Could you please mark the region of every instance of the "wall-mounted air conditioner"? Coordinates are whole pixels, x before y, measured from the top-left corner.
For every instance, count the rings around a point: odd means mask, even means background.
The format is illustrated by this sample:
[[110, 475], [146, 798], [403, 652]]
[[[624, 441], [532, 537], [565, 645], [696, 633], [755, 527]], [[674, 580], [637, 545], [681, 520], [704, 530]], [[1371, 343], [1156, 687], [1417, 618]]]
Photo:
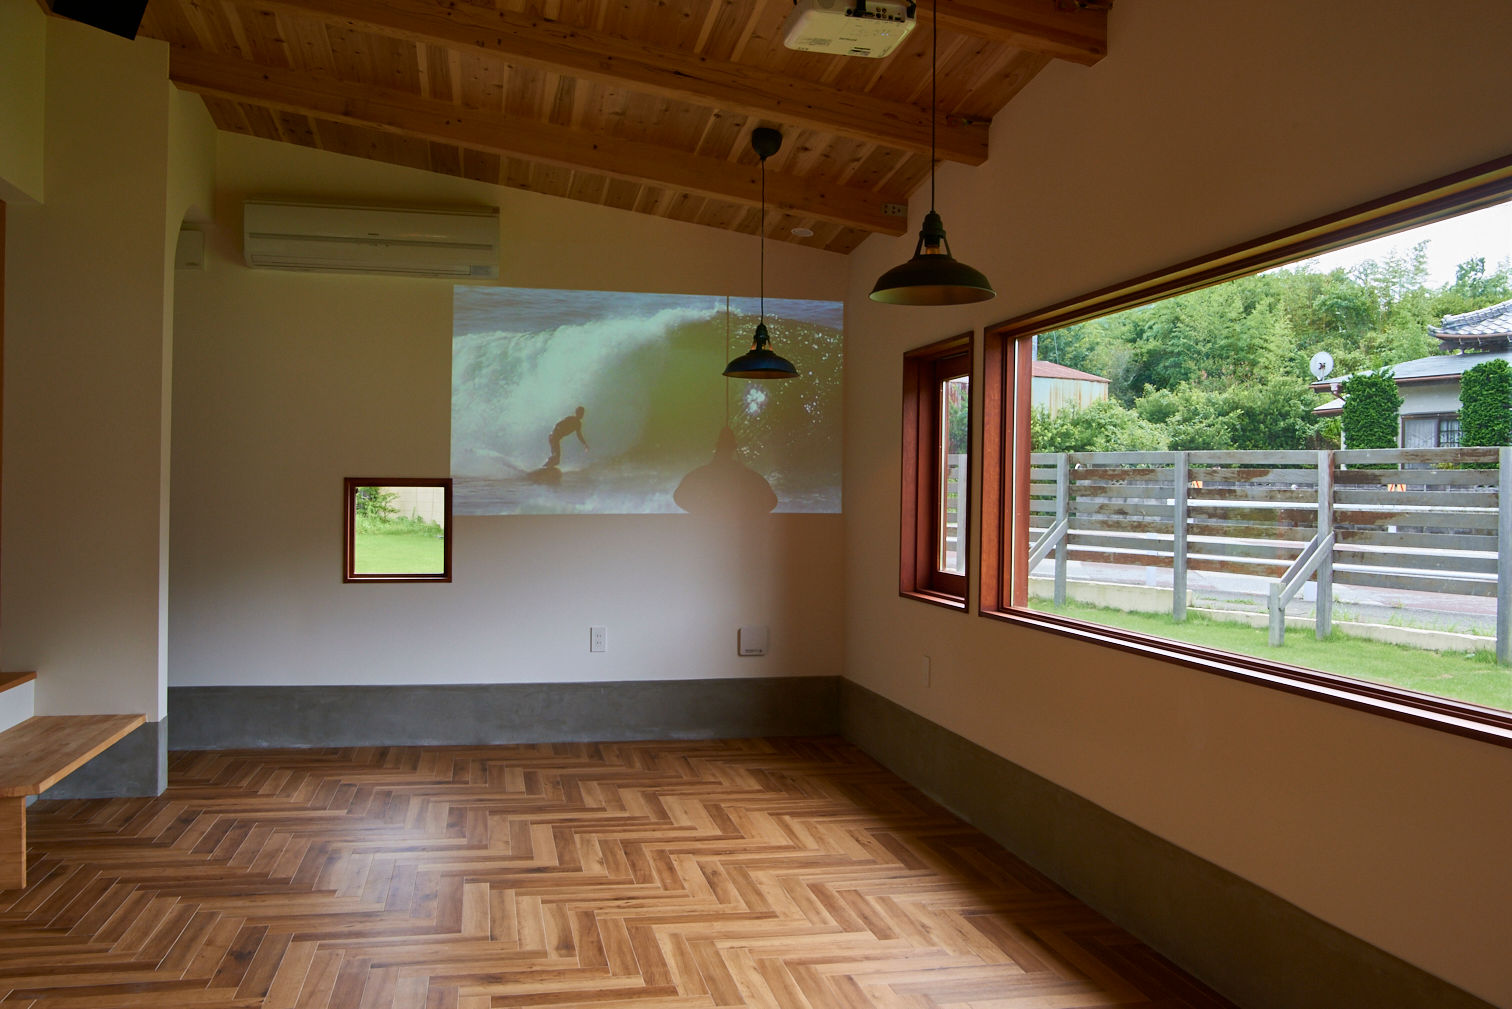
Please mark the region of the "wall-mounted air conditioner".
[[498, 275], [499, 220], [497, 207], [426, 209], [360, 206], [255, 198], [244, 202], [244, 256], [247, 266], [305, 271], [362, 273], [461, 279], [496, 279]]
[[914, 3], [898, 0], [795, 0], [795, 9], [786, 20], [783, 30], [784, 44], [792, 49], [881, 59], [891, 53], [914, 27]]

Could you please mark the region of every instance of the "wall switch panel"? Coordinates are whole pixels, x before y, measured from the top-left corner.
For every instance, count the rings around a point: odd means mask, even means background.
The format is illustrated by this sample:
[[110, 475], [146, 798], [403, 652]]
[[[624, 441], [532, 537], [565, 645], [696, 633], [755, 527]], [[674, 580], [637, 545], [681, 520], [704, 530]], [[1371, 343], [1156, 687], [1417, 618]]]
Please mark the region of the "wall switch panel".
[[763, 656], [767, 654], [769, 642], [769, 626], [741, 626], [738, 633], [738, 653], [742, 656]]

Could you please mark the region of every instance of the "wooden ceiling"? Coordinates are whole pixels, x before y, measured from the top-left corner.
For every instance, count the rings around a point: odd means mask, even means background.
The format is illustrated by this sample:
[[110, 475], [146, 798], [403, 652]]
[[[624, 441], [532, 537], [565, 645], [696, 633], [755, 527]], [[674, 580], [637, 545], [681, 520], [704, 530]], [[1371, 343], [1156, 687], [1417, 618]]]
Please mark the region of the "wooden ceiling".
[[[751, 129], [768, 125], [784, 133], [783, 147], [767, 162], [767, 236], [846, 254], [871, 233], [903, 234], [908, 197], [929, 174], [930, 10], [921, 3], [917, 27], [889, 58], [871, 59], [788, 50], [781, 37], [794, 0], [150, 0], [140, 33], [171, 44], [170, 75], [178, 87], [201, 94], [219, 129], [746, 233], [759, 227], [759, 162], [749, 145]], [[986, 161], [990, 120], [1053, 58], [1091, 65], [1105, 54], [1108, 0], [939, 0], [938, 157], [973, 165]]]

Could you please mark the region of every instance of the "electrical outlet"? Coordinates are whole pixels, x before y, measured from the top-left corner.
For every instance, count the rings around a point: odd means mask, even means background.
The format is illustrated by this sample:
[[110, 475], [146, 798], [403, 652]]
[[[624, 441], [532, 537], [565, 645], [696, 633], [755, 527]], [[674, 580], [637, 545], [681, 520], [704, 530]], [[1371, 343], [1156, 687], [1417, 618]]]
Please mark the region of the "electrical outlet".
[[607, 628], [604, 626], [590, 626], [590, 652], [600, 653], [607, 651]]
[[927, 655], [922, 657], [921, 670], [922, 685], [926, 688], [932, 686], [932, 671], [931, 658]]

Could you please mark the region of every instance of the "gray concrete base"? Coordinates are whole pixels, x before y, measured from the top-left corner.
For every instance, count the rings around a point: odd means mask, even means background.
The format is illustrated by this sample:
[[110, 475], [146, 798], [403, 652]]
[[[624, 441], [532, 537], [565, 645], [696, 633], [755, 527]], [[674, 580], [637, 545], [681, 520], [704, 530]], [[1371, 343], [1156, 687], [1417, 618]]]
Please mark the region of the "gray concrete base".
[[1254, 1009], [1489, 1009], [1489, 1004], [1317, 918], [1264, 889], [1190, 853], [859, 685], [843, 682], [840, 703], [843, 736], [1121, 926], [1240, 1005]]
[[838, 730], [839, 677], [631, 681], [599, 683], [439, 685], [430, 686], [178, 687], [168, 689], [172, 749], [386, 745], [452, 745], [533, 742], [719, 738], [798, 735], [834, 735]]
[[147, 722], [70, 774], [40, 796], [44, 799], [64, 799], [159, 795], [167, 786], [167, 719], [157, 722]]

